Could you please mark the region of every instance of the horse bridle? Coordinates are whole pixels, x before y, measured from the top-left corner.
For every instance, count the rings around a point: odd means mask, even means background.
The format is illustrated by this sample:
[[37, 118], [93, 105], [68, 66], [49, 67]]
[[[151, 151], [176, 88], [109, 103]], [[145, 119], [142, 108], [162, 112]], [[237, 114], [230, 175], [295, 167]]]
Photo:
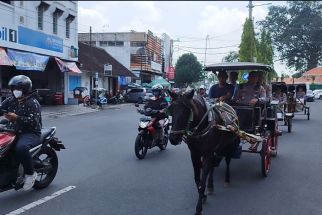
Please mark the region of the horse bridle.
[[[171, 129], [170, 134], [182, 134], [185, 140], [188, 137], [196, 136], [196, 132], [199, 128], [203, 122], [208, 116], [208, 115], [211, 110], [212, 109], [208, 109], [204, 115], [203, 116], [200, 122], [193, 128], [191, 130], [189, 129], [190, 125], [190, 124], [193, 120], [193, 109], [188, 105], [184, 102], [183, 101], [184, 106], [190, 109], [190, 115], [188, 121], [188, 123], [185, 129], [183, 130], [172, 130]], [[202, 134], [197, 136], [205, 136], [209, 131], [211, 126], [210, 124], [200, 133]]]

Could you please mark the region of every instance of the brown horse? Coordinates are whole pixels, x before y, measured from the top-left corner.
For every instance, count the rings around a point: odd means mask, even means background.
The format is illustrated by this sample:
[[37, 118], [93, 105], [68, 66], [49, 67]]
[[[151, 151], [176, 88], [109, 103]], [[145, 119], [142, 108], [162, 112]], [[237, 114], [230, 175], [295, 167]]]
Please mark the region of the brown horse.
[[207, 106], [204, 99], [199, 96], [194, 96], [194, 90], [184, 94], [178, 94], [168, 91], [173, 101], [167, 110], [167, 113], [172, 116], [172, 125], [169, 138], [172, 145], [179, 145], [184, 139], [187, 144], [190, 151], [194, 172], [194, 178], [199, 194], [195, 215], [202, 215], [202, 203], [206, 201], [207, 197], [205, 194], [206, 181], [208, 176], [208, 192], [213, 191], [213, 179], [212, 174], [214, 166], [218, 165], [223, 156], [225, 156], [227, 165], [225, 181], [228, 184], [230, 180], [229, 165], [233, 152], [237, 147], [239, 143], [239, 138], [235, 135], [229, 132], [219, 130], [214, 126], [221, 123], [221, 118], [219, 112], [215, 110], [215, 120], [208, 122]]

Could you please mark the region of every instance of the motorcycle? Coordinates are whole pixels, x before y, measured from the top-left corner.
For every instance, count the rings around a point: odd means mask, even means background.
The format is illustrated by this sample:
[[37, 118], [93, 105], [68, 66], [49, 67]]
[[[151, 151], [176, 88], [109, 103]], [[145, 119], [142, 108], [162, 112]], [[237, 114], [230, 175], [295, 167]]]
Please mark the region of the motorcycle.
[[[54, 179], [56, 175], [58, 167], [58, 158], [56, 152], [66, 148], [55, 136], [56, 131], [56, 127], [52, 127], [50, 128], [42, 129], [41, 134], [41, 144], [29, 150], [31, 154], [34, 168], [37, 173], [37, 177], [35, 183], [33, 187], [35, 189], [41, 189], [47, 187]], [[0, 186], [0, 192], [2, 192], [13, 189], [18, 190], [22, 188], [24, 183], [24, 173], [23, 166], [16, 160], [14, 150], [17, 138], [15, 131], [6, 127], [9, 122], [8, 120], [1, 120], [0, 123]]]
[[[144, 159], [146, 155], [147, 150], [157, 146], [161, 150], [165, 150], [167, 146], [169, 138], [169, 119], [165, 117], [163, 125], [160, 124], [156, 118], [152, 118], [159, 112], [148, 108], [146, 110], [138, 109], [138, 112], [146, 116], [145, 117], [141, 117], [138, 128], [139, 133], [138, 134], [135, 141], [135, 153], [138, 159]], [[139, 105], [137, 104], [134, 106], [139, 107]]]
[[124, 97], [120, 94], [115, 95], [117, 96], [113, 96], [109, 98], [109, 103], [112, 104], [121, 104], [125, 102], [124, 99]]

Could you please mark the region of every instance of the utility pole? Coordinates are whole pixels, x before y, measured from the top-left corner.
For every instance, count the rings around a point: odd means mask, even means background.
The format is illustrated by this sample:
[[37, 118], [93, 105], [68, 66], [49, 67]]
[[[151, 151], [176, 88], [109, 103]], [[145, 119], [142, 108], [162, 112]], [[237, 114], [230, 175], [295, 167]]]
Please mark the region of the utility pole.
[[254, 8], [254, 4], [253, 6], [252, 1], [249, 1], [249, 6], [248, 4], [249, 12], [249, 19], [252, 20], [252, 9]]
[[[204, 67], [205, 69], [206, 62], [207, 50], [209, 35], [207, 35], [206, 38], [205, 55], [204, 56]], [[205, 71], [203, 68], [204, 76], [204, 88], [205, 86], [205, 82], [206, 78]]]

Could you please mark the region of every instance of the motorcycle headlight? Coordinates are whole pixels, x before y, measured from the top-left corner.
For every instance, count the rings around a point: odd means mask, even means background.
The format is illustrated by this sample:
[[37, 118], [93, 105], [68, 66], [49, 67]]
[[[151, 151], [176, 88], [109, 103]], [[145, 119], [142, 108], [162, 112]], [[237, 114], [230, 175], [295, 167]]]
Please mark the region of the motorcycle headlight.
[[149, 122], [142, 122], [142, 120], [139, 124], [139, 127], [142, 128], [146, 128]]

